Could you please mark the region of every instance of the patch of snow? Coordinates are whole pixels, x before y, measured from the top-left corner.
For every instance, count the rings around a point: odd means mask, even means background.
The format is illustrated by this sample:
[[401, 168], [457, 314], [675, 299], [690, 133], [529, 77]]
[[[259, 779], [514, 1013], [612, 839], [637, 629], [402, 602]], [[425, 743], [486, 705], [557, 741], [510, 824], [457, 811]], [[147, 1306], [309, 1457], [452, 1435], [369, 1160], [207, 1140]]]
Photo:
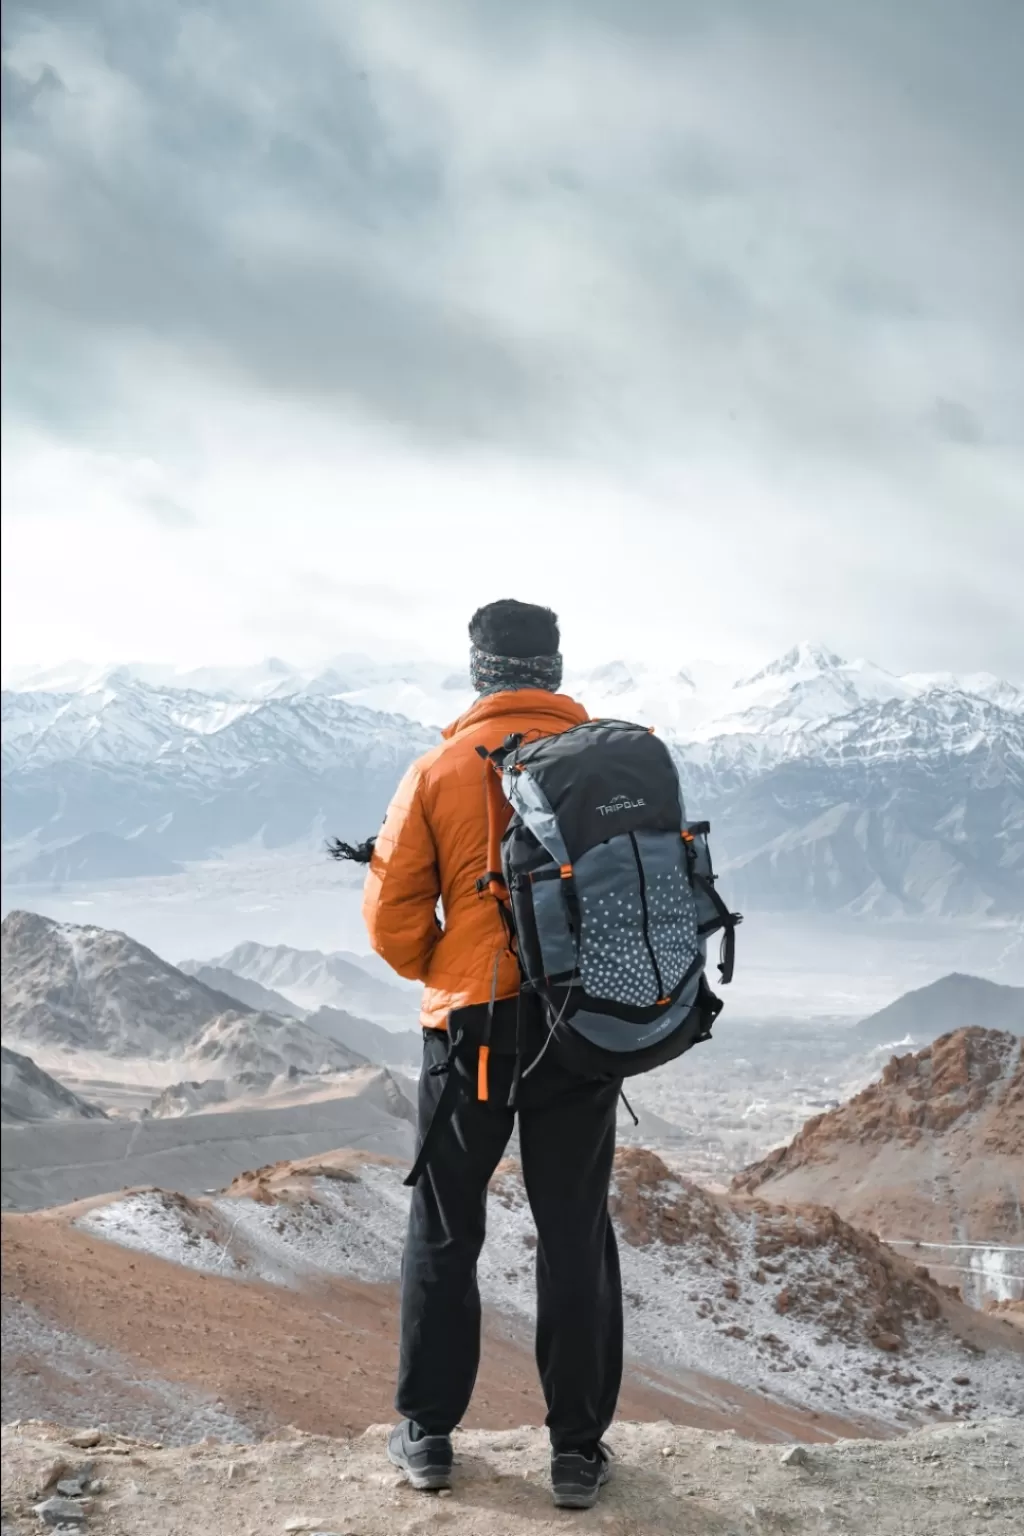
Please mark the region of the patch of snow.
[[241, 1274], [244, 1267], [231, 1252], [230, 1227], [224, 1232], [194, 1202], [186, 1202], [156, 1190], [136, 1193], [92, 1210], [78, 1220], [77, 1225], [97, 1236], [127, 1248], [148, 1253], [187, 1268], [215, 1274]]
[[[777, 1273], [767, 1273], [758, 1251], [759, 1216], [722, 1209], [726, 1243], [700, 1238], [678, 1245], [620, 1242], [628, 1351], [635, 1359], [657, 1366], [703, 1372], [805, 1407], [906, 1425], [935, 1403], [944, 1414], [1018, 1413], [1020, 1408], [1020, 1356], [971, 1357], [942, 1324], [918, 1324], [907, 1329], [907, 1346], [898, 1356], [883, 1353], [866, 1339], [866, 1325], [845, 1330], [837, 1324], [843, 1306], [855, 1305], [866, 1280], [854, 1257], [831, 1242], [791, 1243]], [[195, 1268], [292, 1286], [320, 1273], [367, 1281], [394, 1281], [399, 1272], [409, 1199], [400, 1168], [368, 1163], [355, 1177], [314, 1179], [311, 1199], [270, 1204], [218, 1196], [203, 1207], [153, 1192], [131, 1196], [81, 1218], [80, 1224], [96, 1234]], [[482, 1296], [495, 1309], [529, 1323], [535, 1315], [534, 1229], [519, 1177], [508, 1174], [497, 1181], [488, 1206], [488, 1236], [477, 1270]], [[838, 1299], [820, 1307], [820, 1323], [782, 1305], [782, 1291], [803, 1296], [822, 1292]], [[669, 1206], [683, 1186], [671, 1175], [655, 1197]], [[973, 1384], [967, 1392], [952, 1381], [966, 1371]]]

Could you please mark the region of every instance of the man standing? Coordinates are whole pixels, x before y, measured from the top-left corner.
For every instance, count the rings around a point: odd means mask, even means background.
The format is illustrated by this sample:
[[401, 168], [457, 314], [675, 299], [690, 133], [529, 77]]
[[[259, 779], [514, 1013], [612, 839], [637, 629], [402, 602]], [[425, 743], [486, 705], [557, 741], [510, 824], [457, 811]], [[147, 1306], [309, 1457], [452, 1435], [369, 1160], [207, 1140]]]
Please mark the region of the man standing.
[[[608, 1474], [608, 1455], [600, 1441], [614, 1415], [622, 1374], [623, 1324], [618, 1254], [607, 1205], [614, 1150], [619, 1081], [588, 1081], [565, 1072], [550, 1051], [539, 1057], [547, 1033], [536, 1002], [519, 992], [519, 974], [498, 903], [477, 883], [488, 870], [488, 766], [478, 751], [497, 749], [511, 733], [553, 735], [587, 720], [582, 706], [559, 692], [562, 668], [557, 618], [547, 609], [506, 599], [478, 610], [470, 623], [472, 681], [479, 698], [444, 734], [444, 742], [411, 766], [395, 795], [372, 855], [363, 908], [373, 948], [402, 976], [423, 982], [424, 1057], [419, 1090], [419, 1132], [421, 1145], [445, 1085], [445, 1068], [460, 1074], [454, 1113], [436, 1126], [426, 1167], [414, 1188], [402, 1272], [401, 1351], [396, 1406], [403, 1419], [390, 1436], [389, 1455], [416, 1488], [436, 1490], [451, 1485], [451, 1433], [468, 1409], [479, 1364], [481, 1311], [475, 1266], [484, 1241], [487, 1185], [507, 1146], [517, 1113], [524, 1183], [537, 1229], [537, 1361], [548, 1411], [555, 1503], [564, 1508], [592, 1507]], [[484, 1016], [490, 1017], [489, 1049], [448, 1061], [449, 1034], [478, 1040]], [[516, 1083], [516, 1059], [537, 1065]]]

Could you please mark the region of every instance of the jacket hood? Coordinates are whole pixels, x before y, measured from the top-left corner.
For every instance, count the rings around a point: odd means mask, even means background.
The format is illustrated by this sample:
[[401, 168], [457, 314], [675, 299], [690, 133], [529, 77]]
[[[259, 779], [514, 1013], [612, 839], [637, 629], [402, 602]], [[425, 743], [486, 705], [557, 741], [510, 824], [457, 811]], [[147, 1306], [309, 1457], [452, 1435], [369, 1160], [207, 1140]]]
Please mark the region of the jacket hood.
[[450, 739], [460, 732], [489, 720], [505, 717], [529, 715], [537, 718], [538, 726], [546, 719], [551, 719], [555, 729], [564, 729], [586, 722], [589, 717], [583, 706], [569, 696], [540, 689], [516, 689], [482, 696], [475, 701], [467, 711], [443, 730], [442, 737]]

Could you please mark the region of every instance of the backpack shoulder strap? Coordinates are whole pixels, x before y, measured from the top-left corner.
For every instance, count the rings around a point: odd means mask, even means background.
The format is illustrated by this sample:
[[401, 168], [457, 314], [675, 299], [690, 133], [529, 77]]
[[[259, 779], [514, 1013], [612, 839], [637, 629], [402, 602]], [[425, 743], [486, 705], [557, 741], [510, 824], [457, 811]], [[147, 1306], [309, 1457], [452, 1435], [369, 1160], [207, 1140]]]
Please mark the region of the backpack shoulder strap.
[[487, 845], [486, 870], [476, 881], [477, 892], [491, 894], [503, 907], [508, 899], [508, 892], [501, 865], [501, 841], [512, 817], [511, 807], [503, 792], [501, 781], [501, 769], [491, 756], [481, 748], [477, 749], [485, 759], [484, 770], [484, 781], [487, 817]]

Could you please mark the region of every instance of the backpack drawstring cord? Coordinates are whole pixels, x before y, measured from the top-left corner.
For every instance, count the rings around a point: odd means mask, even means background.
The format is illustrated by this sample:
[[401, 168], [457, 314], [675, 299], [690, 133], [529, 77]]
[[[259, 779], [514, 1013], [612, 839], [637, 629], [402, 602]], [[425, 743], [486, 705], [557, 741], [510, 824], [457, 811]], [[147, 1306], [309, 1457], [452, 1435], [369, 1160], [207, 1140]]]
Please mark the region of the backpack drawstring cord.
[[639, 1119], [625, 1094], [623, 1089], [620, 1089], [619, 1096], [630, 1116], [635, 1127], [639, 1127]]
[[551, 1021], [545, 1041], [535, 1058], [522, 1073], [523, 1080], [531, 1074], [540, 1063], [547, 1051], [558, 1025], [561, 1023], [572, 995], [572, 989], [577, 979], [577, 972], [575, 967], [566, 991], [566, 995], [559, 1011]]

